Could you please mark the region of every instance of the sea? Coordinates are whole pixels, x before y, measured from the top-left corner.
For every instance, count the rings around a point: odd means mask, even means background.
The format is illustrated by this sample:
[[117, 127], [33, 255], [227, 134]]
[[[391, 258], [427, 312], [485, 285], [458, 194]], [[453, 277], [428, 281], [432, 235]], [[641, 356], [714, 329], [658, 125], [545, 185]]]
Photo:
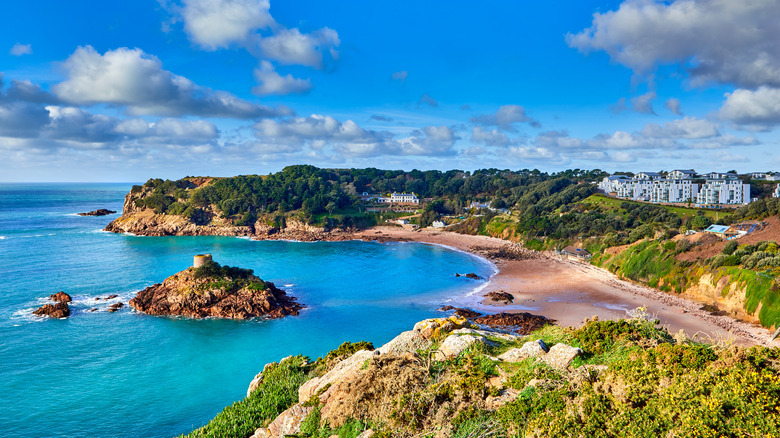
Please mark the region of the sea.
[[[103, 227], [121, 214], [124, 196], [133, 184], [21, 184], [1, 183], [0, 188], [0, 437], [170, 437], [189, 432], [206, 423], [226, 406], [245, 397], [250, 380], [267, 364], [297, 353], [317, 358], [347, 341], [369, 341], [378, 347], [422, 319], [443, 315], [436, 308], [467, 299], [486, 283], [453, 275], [470, 272], [489, 278], [496, 270], [489, 261], [447, 247], [417, 243], [255, 241], [243, 238], [210, 236], [186, 237], [145, 237], [104, 232]], [[210, 253], [220, 264], [253, 269], [256, 275], [288, 291], [307, 307], [298, 315], [275, 320], [232, 320], [150, 316], [135, 311], [126, 305], [136, 292], [192, 265], [193, 254]], [[62, 290], [73, 297], [69, 319], [52, 319], [33, 316], [30, 312], [49, 301], [48, 296]], [[83, 217], [76, 214], [100, 208], [115, 210], [120, 213], [101, 217]], [[121, 301], [126, 306], [116, 313], [107, 312], [108, 306]], [[110, 300], [97, 299], [115, 294], [119, 296]]]

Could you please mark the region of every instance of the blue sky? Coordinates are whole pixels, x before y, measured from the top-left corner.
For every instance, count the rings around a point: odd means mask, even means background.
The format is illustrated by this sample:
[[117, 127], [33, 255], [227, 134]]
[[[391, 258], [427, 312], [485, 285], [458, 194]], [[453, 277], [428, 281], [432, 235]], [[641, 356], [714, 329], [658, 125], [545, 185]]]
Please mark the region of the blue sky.
[[0, 24], [0, 181], [141, 181], [152, 177], [177, 178], [187, 175], [230, 175], [274, 172], [290, 164], [306, 163], [326, 167], [373, 167], [399, 169], [537, 168], [548, 171], [576, 168], [635, 171], [689, 168], [700, 170], [779, 170], [780, 80], [780, 3], [774, 1], [681, 0], [662, 2], [647, 0], [466, 3], [437, 1], [349, 2], [236, 0], [40, 1], [5, 4]]

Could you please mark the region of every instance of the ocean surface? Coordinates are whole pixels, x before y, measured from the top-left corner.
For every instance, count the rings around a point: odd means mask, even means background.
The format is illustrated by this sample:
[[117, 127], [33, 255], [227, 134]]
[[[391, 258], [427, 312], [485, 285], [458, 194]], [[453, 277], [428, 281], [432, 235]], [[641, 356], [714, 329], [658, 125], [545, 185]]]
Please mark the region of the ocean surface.
[[[111, 220], [119, 216], [81, 217], [75, 214], [104, 207], [119, 212], [131, 184], [0, 184], [0, 437], [168, 437], [186, 433], [202, 425], [229, 404], [244, 397], [249, 383], [265, 364], [295, 353], [317, 358], [345, 341], [370, 340], [377, 347], [422, 319], [442, 314], [434, 309], [451, 300], [462, 299], [484, 284], [452, 274], [474, 272], [486, 278], [495, 268], [487, 261], [451, 249], [418, 243], [326, 242], [308, 243], [252, 240], [229, 237], [140, 237], [100, 231]], [[256, 275], [289, 291], [308, 307], [299, 316], [269, 321], [200, 320], [147, 316], [126, 307], [114, 314], [106, 312], [107, 306], [120, 301], [126, 304], [138, 291], [190, 266], [196, 253], [211, 253], [220, 264], [254, 269]], [[47, 296], [62, 290], [73, 296], [70, 318], [57, 320], [32, 316], [31, 311], [48, 301]], [[105, 302], [94, 299], [116, 293], [120, 297]]]

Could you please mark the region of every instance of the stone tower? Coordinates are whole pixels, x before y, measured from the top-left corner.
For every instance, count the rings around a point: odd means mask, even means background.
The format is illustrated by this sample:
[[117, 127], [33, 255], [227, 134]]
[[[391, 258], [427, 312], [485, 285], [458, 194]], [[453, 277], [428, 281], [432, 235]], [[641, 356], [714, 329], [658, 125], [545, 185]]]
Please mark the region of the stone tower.
[[212, 261], [212, 257], [211, 254], [199, 254], [194, 256], [194, 260], [193, 265], [194, 268], [198, 268], [202, 266], [207, 262]]

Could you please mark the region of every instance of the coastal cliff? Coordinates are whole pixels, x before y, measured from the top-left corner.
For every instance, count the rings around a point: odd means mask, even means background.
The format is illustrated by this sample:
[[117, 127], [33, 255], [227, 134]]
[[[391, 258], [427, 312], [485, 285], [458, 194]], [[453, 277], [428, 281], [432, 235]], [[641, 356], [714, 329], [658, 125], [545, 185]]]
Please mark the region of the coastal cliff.
[[185, 316], [197, 318], [211, 317], [241, 319], [260, 317], [269, 318], [279, 318], [289, 315], [296, 315], [303, 306], [272, 283], [264, 281], [253, 275], [251, 270], [221, 266], [217, 263], [209, 262], [198, 268], [192, 267], [171, 276], [162, 283], [151, 286], [139, 292], [129, 303], [135, 309], [151, 315], [164, 315]]

